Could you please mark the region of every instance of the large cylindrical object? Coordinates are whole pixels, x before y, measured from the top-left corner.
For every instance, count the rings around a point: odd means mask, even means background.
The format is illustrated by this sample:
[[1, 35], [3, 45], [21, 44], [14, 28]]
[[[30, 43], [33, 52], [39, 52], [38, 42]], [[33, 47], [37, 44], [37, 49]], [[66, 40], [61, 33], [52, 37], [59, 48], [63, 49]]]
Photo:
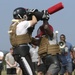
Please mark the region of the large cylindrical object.
[[48, 13], [51, 14], [52, 14], [64, 8], [63, 4], [61, 3], [63, 2], [60, 2], [47, 9]]

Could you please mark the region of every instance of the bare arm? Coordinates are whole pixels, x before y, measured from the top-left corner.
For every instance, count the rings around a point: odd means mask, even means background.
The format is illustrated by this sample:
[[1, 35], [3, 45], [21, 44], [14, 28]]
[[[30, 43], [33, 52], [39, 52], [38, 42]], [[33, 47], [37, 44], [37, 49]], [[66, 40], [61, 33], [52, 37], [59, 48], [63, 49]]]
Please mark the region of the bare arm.
[[6, 60], [6, 63], [11, 67], [16, 67], [17, 63], [16, 62], [12, 65], [10, 62]]
[[11, 65], [9, 61], [5, 60], [7, 64], [11, 67], [12, 67], [12, 63]]
[[33, 14], [32, 19], [31, 21], [30, 19], [30, 22], [31, 26], [35, 25], [37, 23], [37, 19]]
[[36, 65], [40, 65], [41, 63], [41, 59], [39, 55], [38, 60], [38, 64]]
[[75, 63], [75, 51], [73, 49], [71, 52], [71, 56], [73, 60], [74, 65]]
[[71, 50], [70, 54], [71, 52], [71, 58], [74, 59], [75, 57], [75, 51], [73, 50]]
[[53, 33], [50, 29], [48, 25], [45, 25], [44, 28], [47, 34], [51, 37], [53, 37]]
[[12, 67], [16, 67], [17, 66], [17, 62], [15, 60], [15, 62], [12, 66]]
[[51, 27], [46, 19], [44, 22], [43, 20], [43, 25], [42, 25], [45, 31], [45, 34], [47, 34], [51, 37], [53, 37], [52, 25]]

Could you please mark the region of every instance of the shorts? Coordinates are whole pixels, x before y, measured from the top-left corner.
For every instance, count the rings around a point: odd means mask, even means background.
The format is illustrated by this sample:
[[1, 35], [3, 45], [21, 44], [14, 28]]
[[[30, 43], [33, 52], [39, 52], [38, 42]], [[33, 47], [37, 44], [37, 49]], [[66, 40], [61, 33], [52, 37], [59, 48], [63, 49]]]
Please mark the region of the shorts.
[[46, 72], [46, 68], [44, 64], [43, 63], [37, 66], [37, 72], [41, 72], [45, 74]]
[[3, 67], [3, 63], [0, 63], [0, 71], [2, 71]]
[[34, 70], [37, 71], [37, 62], [32, 62], [33, 64]]
[[57, 75], [60, 70], [60, 68], [58, 64], [52, 63], [54, 64], [51, 64], [47, 71], [47, 72], [52, 74], [53, 75]]
[[7, 68], [7, 74], [16, 74], [16, 68]]
[[59, 74], [64, 74], [67, 70], [67, 72], [72, 73], [72, 62], [71, 62], [67, 63], [67, 64], [63, 66], [62, 64], [61, 67]]
[[57, 55], [47, 55], [41, 59], [43, 60], [43, 61], [46, 67], [47, 74], [48, 73], [49, 73], [53, 75], [57, 75], [60, 70], [60, 65], [59, 60]]
[[73, 72], [75, 68], [75, 64], [73, 62], [72, 64], [72, 70]]

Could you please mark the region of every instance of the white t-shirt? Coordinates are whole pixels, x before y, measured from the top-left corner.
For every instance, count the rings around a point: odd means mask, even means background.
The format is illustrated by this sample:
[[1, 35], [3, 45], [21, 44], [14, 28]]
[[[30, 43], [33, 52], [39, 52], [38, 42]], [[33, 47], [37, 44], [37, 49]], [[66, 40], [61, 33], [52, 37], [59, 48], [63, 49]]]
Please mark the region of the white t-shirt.
[[75, 47], [73, 49], [75, 52]]
[[0, 51], [0, 56], [3, 57], [4, 55], [4, 53]]
[[30, 53], [32, 61], [33, 62], [38, 62], [38, 57], [39, 57], [38, 53], [38, 49], [39, 47], [38, 46], [35, 48], [32, 47], [30, 50]]
[[[1, 50], [0, 53], [0, 57], [4, 57], [4, 54]], [[2, 63], [1, 59], [0, 62], [1, 63]]]
[[57, 43], [57, 37], [55, 33], [54, 34], [53, 38], [54, 39], [50, 40], [50, 37], [48, 37], [50, 45], [53, 45]]
[[27, 30], [30, 26], [30, 21], [24, 21], [20, 22], [17, 26], [16, 30], [16, 34], [19, 35], [26, 34], [27, 32]]

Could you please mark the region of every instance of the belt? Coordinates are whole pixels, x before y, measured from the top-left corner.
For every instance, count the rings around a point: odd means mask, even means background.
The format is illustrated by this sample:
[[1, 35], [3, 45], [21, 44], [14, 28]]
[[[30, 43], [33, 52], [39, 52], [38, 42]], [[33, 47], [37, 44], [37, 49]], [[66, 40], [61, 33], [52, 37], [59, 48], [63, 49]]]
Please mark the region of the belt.
[[21, 44], [18, 46], [28, 46], [28, 44]]
[[28, 46], [28, 44], [26, 43], [22, 44], [18, 45], [12, 47], [14, 48], [24, 46]]

